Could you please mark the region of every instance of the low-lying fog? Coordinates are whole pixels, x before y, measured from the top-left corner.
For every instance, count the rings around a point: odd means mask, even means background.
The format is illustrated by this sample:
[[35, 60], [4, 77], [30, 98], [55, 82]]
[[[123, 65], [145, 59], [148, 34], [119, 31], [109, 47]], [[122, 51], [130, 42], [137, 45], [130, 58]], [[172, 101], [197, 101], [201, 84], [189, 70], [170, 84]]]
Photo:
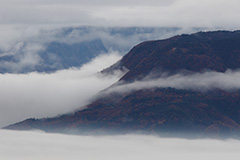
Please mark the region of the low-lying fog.
[[90, 160], [147, 160], [193, 160], [238, 160], [240, 156], [239, 147], [240, 149], [240, 141], [232, 139], [225, 140], [205, 139], [195, 139], [193, 140], [173, 138], [165, 138], [149, 135], [131, 135], [109, 136], [79, 136], [55, 134], [48, 134], [40, 132], [32, 132], [14, 131], [0, 130], [0, 159], [5, 160], [73, 160], [75, 159]]
[[110, 53], [99, 56], [87, 64], [84, 65], [80, 68], [71, 68], [73, 69], [59, 71], [51, 74], [38, 73], [20, 74], [0, 74], [0, 103], [1, 101], [0, 110], [0, 128], [15, 122], [23, 120], [27, 118], [35, 118], [50, 117], [65, 113], [72, 112], [89, 103], [95, 94], [116, 82], [120, 78], [121, 74], [120, 72], [116, 72], [116, 74], [109, 76], [104, 76], [96, 73], [108, 67], [119, 60], [122, 57], [117, 53]]
[[167, 88], [169, 87], [177, 89], [193, 90], [196, 91], [204, 92], [215, 89], [220, 89], [232, 92], [240, 89], [240, 70], [230, 70], [230, 69], [225, 72], [208, 71], [200, 73], [182, 74], [184, 73], [179, 72], [178, 74], [167, 76], [167, 74], [164, 74], [158, 78], [152, 78], [155, 77], [153, 74], [151, 74], [142, 80], [136, 81], [129, 83], [123, 83], [121, 82], [117, 84], [119, 85], [115, 85], [107, 90], [106, 89], [106, 93], [125, 93], [125, 94], [129, 92], [143, 89], [156, 88]]

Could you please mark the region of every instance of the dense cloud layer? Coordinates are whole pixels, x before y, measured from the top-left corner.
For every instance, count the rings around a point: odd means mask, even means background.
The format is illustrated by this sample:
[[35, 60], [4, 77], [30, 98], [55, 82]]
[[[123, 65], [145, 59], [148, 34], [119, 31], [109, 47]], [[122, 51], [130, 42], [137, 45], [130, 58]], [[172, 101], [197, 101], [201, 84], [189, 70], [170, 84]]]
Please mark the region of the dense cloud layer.
[[169, 76], [165, 73], [159, 78], [153, 78], [152, 79], [153, 75], [148, 76], [142, 80], [141, 81], [137, 81], [130, 83], [125, 83], [121, 84], [122, 82], [115, 86], [106, 90], [106, 93], [110, 93], [114, 92], [121, 93], [125, 93], [137, 90], [153, 88], [167, 88], [169, 87], [177, 89], [183, 89], [199, 91], [205, 92], [214, 89], [220, 89], [228, 91], [232, 91], [240, 89], [240, 72], [238, 69], [237, 71], [227, 70], [225, 73], [219, 72], [210, 71], [201, 73], [183, 74], [181, 74], [181, 73]]
[[94, 59], [94, 60], [80, 68], [71, 68], [73, 69], [59, 71], [55, 73], [49, 74], [32, 73], [26, 74], [0, 74], [0, 99], [1, 103], [0, 108], [0, 127], [2, 127], [12, 123], [32, 117], [47, 117], [74, 111], [74, 110], [84, 106], [93, 98], [95, 94], [116, 82], [122, 74], [121, 72], [116, 72], [115, 75], [105, 76], [96, 73], [98, 72], [119, 60], [120, 56], [116, 53], [111, 53], [113, 54], [102, 55]]
[[51, 160], [55, 159], [60, 160], [72, 159], [103, 160], [134, 160], [132, 159], [141, 160], [147, 160], [145, 159], [157, 160], [161, 159], [166, 160], [177, 160], [175, 159], [184, 160], [224, 160], [229, 159], [234, 160], [238, 160], [240, 155], [239, 151], [240, 145], [240, 141], [231, 139], [229, 140], [217, 140], [203, 139], [191, 140], [172, 138], [174, 139], [156, 137], [154, 136], [134, 135], [112, 136], [75, 136], [55, 134], [51, 134], [32, 132], [26, 132], [6, 131], [2, 130], [0, 133], [0, 159], [9, 160], [33, 160]]

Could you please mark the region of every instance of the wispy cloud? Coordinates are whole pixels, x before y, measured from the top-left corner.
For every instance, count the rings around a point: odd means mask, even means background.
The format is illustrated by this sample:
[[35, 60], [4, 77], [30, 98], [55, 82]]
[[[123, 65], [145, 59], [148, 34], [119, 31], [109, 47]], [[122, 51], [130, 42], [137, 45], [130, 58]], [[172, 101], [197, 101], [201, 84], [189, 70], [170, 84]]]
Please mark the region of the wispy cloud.
[[210, 160], [215, 160], [213, 159], [224, 160], [229, 159], [234, 160], [238, 160], [240, 155], [239, 151], [240, 145], [240, 141], [231, 139], [227, 140], [201, 139], [192, 140], [173, 138], [162, 138], [154, 136], [136, 135], [108, 136], [75, 136], [55, 134], [49, 134], [34, 132], [24, 132], [8, 131], [0, 130], [0, 158], [6, 160], [13, 160], [17, 159], [26, 160], [41, 160], [43, 159], [48, 160], [56, 159], [63, 160], [68, 159], [109, 160], [115, 159], [116, 160], [131, 160], [135, 159], [142, 160], [148, 159], [155, 160], [163, 159], [172, 160], [180, 159], [189, 160], [203, 160], [201, 159]]
[[96, 93], [116, 82], [122, 74], [117, 71], [115, 75], [105, 76], [96, 73], [98, 72], [119, 60], [121, 56], [115, 52], [110, 54], [102, 55], [94, 59], [94, 60], [80, 68], [71, 68], [73, 69], [59, 71], [55, 73], [49, 74], [32, 73], [26, 74], [0, 74], [0, 99], [1, 103], [0, 110], [0, 127], [31, 117], [48, 117], [73, 111], [89, 103]]
[[167, 88], [169, 87], [179, 89], [183, 89], [199, 91], [206, 91], [214, 89], [220, 89], [228, 91], [232, 91], [240, 89], [240, 71], [238, 70], [236, 71], [228, 70], [224, 73], [220, 72], [209, 71], [201, 73], [195, 73], [181, 74], [181, 73], [169, 76], [167, 73], [163, 73], [161, 77], [159, 78], [153, 78], [152, 79], [153, 75], [148, 76], [142, 80], [129, 83], [120, 82], [107, 90], [105, 90], [106, 93], [110, 93], [114, 92], [119, 93], [125, 93], [129, 92], [143, 89], [158, 88]]

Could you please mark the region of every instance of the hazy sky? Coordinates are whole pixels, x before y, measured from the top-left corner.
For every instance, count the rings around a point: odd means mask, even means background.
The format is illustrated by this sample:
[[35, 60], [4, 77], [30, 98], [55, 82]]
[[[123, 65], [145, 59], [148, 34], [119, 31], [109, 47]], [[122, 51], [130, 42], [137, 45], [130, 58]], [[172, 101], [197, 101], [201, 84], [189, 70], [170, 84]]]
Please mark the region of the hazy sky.
[[232, 29], [238, 29], [240, 24], [238, 20], [240, 13], [239, 7], [240, 5], [240, 0], [162, 0], [150, 0], [146, 1], [142, 0], [124, 0], [120, 1], [112, 0], [49, 0], [0, 0], [0, 25], [15, 25], [19, 24], [28, 25], [87, 25], [122, 26], [168, 26], [191, 27], [216, 27]]

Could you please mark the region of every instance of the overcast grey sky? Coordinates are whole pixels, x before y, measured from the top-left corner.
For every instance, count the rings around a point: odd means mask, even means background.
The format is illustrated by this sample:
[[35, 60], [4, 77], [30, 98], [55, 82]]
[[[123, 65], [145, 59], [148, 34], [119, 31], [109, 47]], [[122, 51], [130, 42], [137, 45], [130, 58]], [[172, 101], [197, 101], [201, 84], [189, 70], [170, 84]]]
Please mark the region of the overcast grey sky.
[[217, 27], [229, 29], [239, 29], [240, 23], [238, 19], [240, 15], [240, 11], [238, 7], [240, 6], [240, 1], [236, 0], [159, 0], [150, 0], [146, 1], [140, 0], [122, 0], [120, 1], [110, 0], [35, 0], [0, 0], [0, 25], [14, 25], [18, 24], [25, 25], [87, 25], [122, 26], [168, 26], [191, 27]]

